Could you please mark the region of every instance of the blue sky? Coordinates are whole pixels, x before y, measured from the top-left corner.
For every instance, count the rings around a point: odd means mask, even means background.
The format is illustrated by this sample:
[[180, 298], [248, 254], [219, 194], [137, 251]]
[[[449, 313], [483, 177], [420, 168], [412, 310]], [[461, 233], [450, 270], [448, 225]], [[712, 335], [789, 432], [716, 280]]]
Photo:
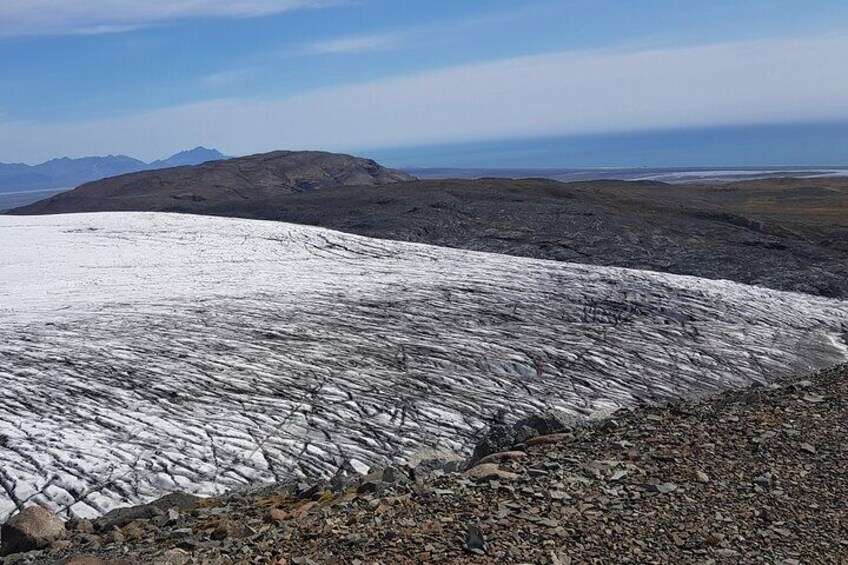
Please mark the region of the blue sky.
[[801, 124], [844, 124], [848, 116], [848, 3], [834, 0], [698, 0], [470, 0], [466, 1], [342, 0], [155, 0], [115, 2], [108, 0], [4, 0], [0, 5], [0, 161], [36, 162], [53, 156], [122, 153], [150, 160], [201, 143], [235, 155], [287, 147], [382, 152], [397, 148], [529, 139], [746, 125]]

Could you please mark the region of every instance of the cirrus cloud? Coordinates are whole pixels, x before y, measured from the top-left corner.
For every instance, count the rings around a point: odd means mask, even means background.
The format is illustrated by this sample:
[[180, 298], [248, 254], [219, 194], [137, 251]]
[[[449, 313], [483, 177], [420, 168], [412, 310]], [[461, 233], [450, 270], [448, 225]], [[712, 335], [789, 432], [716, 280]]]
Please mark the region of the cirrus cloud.
[[174, 20], [209, 17], [229, 17], [244, 18], [265, 16], [299, 9], [318, 8], [348, 3], [344, 0], [113, 0], [3, 0], [0, 4], [0, 37], [31, 35], [118, 33], [153, 24]]
[[246, 98], [216, 99], [112, 119], [47, 124], [0, 122], [0, 154], [5, 159], [32, 161], [60, 155], [78, 156], [119, 152], [150, 158], [189, 146], [208, 143], [230, 154], [243, 154], [280, 148], [349, 150], [536, 136], [629, 131], [666, 128], [838, 120], [848, 119], [848, 85], [843, 72], [848, 55], [847, 33], [825, 37], [780, 39], [649, 50], [561, 52], [468, 65], [362, 83], [335, 86], [279, 98]]
[[310, 43], [302, 49], [303, 54], [318, 55], [351, 54], [390, 50], [398, 47], [402, 44], [401, 35], [393, 33], [379, 34], [343, 37]]

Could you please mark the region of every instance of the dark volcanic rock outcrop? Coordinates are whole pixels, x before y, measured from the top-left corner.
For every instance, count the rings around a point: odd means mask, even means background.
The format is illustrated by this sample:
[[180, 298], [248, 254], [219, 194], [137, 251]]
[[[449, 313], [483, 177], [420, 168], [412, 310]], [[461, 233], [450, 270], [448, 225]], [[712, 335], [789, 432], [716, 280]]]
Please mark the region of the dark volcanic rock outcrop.
[[205, 206], [206, 213], [316, 225], [365, 236], [587, 264], [624, 267], [729, 280], [766, 287], [841, 298], [848, 297], [848, 179], [778, 179], [717, 185], [671, 185], [654, 182], [597, 181], [569, 184], [539, 179], [497, 179], [418, 181], [377, 188], [359, 187], [283, 195], [260, 201], [227, 202]]
[[321, 152], [291, 151], [279, 151], [222, 161], [214, 161], [195, 166], [178, 167], [134, 173], [85, 184], [74, 190], [15, 210], [14, 214], [41, 214], [104, 211], [163, 211], [205, 213], [220, 213], [221, 209], [235, 211], [287, 194], [341, 186], [378, 186], [414, 179], [410, 175], [383, 167], [373, 161], [346, 155]]

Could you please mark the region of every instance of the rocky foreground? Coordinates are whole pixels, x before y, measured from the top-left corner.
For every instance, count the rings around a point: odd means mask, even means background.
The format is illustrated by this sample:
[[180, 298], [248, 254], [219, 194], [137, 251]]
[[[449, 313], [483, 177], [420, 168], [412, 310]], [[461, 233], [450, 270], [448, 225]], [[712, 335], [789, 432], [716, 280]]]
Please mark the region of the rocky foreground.
[[407, 466], [382, 469], [368, 475], [314, 484], [282, 484], [208, 500], [175, 493], [149, 505], [114, 511], [99, 519], [63, 524], [46, 511], [28, 510], [3, 526], [2, 552], [43, 549], [0, 557], [0, 565], [46, 563], [82, 565], [171, 564], [488, 563], [564, 564], [569, 563], [848, 563], [848, 481], [847, 477], [848, 365], [795, 382], [721, 394], [705, 400], [619, 412], [608, 419], [577, 423], [551, 413], [510, 426], [495, 425], [470, 461], [460, 461], [445, 454], [423, 454]]

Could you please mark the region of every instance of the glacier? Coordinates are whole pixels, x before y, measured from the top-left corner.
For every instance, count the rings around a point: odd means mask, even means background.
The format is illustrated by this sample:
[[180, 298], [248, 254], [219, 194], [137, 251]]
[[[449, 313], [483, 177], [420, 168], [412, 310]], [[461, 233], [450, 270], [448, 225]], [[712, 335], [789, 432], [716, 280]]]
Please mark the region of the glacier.
[[497, 413], [511, 420], [551, 408], [580, 416], [719, 391], [806, 373], [847, 360], [848, 304], [842, 301], [685, 276], [539, 260], [371, 239], [318, 228], [271, 222], [158, 213], [97, 213], [0, 219], [0, 521], [20, 506], [35, 502], [69, 516], [89, 517], [178, 490], [204, 495], [295, 477], [319, 478], [404, 460], [422, 447], [467, 453]]

